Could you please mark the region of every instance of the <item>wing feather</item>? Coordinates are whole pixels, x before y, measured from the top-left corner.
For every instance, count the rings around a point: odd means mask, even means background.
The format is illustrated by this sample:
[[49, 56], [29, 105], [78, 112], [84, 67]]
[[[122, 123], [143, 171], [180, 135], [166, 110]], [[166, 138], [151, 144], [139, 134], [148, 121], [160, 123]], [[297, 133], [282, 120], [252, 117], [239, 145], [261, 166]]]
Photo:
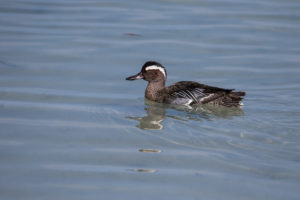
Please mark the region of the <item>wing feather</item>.
[[189, 104], [189, 105], [201, 103], [202, 104], [207, 103], [227, 94], [231, 92], [232, 90], [225, 89], [206, 85], [195, 82], [186, 81], [182, 81], [174, 84], [166, 88], [168, 95], [169, 93], [169, 98], [171, 98], [172, 103], [179, 104], [183, 102], [186, 102], [183, 104]]

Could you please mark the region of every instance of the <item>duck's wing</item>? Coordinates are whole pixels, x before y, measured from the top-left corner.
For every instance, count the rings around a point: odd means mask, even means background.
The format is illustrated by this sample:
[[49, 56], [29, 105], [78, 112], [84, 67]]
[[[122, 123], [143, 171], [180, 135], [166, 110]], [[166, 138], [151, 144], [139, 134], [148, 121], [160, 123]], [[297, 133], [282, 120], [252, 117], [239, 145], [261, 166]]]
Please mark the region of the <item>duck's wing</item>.
[[167, 99], [169, 99], [168, 103], [177, 104], [183, 104], [187, 105], [198, 104], [204, 104], [214, 100], [231, 92], [233, 90], [209, 86], [207, 85], [189, 81], [182, 81], [174, 84], [166, 88], [168, 96]]

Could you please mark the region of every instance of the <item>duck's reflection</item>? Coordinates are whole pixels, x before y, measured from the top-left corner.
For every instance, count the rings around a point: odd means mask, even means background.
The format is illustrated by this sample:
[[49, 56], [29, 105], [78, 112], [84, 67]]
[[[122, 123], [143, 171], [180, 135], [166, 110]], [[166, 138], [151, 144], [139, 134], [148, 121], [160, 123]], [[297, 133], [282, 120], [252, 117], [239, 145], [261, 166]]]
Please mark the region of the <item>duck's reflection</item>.
[[129, 171], [143, 173], [155, 173], [159, 170], [153, 169], [145, 169], [142, 168], [138, 169], [126, 169]]
[[[138, 127], [141, 129], [146, 129], [159, 130], [163, 129], [162, 121], [167, 117], [178, 120], [185, 121], [193, 120], [195, 121], [212, 120], [220, 118], [232, 119], [233, 116], [240, 116], [245, 114], [242, 109], [238, 107], [230, 108], [225, 107], [206, 104], [207, 105], [200, 106], [190, 107], [192, 106], [169, 105], [158, 103], [145, 99], [145, 105], [146, 105], [145, 109], [147, 115], [143, 117], [126, 117], [132, 119], [139, 121]], [[170, 113], [166, 114], [166, 110], [170, 110]], [[176, 111], [180, 111], [179, 113]]]
[[165, 118], [166, 109], [163, 106], [163, 104], [156, 103], [148, 100], [145, 101], [146, 106], [145, 108], [147, 115], [143, 117], [129, 117], [127, 118], [138, 120], [140, 123], [136, 126], [142, 129], [146, 129], [159, 130], [163, 128], [163, 126], [161, 123]]

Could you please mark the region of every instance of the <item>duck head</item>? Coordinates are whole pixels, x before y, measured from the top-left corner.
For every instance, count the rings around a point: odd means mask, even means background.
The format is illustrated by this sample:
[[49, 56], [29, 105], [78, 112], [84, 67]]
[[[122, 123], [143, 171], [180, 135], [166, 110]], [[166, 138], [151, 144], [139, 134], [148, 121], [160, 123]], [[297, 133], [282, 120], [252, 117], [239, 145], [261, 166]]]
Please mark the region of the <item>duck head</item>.
[[134, 80], [143, 79], [149, 82], [157, 82], [161, 81], [165, 82], [167, 75], [165, 68], [159, 63], [154, 61], [147, 61], [143, 66], [140, 72], [137, 74], [126, 78], [126, 80]]

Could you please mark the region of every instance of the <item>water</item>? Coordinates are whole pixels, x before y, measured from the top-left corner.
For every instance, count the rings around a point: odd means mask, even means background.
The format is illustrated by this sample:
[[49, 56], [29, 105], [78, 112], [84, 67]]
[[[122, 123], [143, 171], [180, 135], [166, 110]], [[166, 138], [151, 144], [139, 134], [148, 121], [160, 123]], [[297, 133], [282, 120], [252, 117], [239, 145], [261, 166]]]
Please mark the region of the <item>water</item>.
[[[165, 0], [140, 1], [136, 0], [120, 1], [75, 1], [2, 0], [0, 7], [0, 150], [0, 198], [5, 200], [16, 199], [210, 199], [250, 199], [295, 200], [300, 198], [300, 56], [300, 2], [293, 0], [280, 1], [204, 0], [175, 1]], [[147, 101], [143, 98], [146, 82], [142, 81], [128, 82], [124, 78], [137, 72], [146, 60], [159, 60], [168, 70], [168, 84], [183, 80], [191, 80], [226, 88], [234, 88], [248, 92], [242, 109], [230, 109], [206, 106], [198, 109], [175, 108]]]

